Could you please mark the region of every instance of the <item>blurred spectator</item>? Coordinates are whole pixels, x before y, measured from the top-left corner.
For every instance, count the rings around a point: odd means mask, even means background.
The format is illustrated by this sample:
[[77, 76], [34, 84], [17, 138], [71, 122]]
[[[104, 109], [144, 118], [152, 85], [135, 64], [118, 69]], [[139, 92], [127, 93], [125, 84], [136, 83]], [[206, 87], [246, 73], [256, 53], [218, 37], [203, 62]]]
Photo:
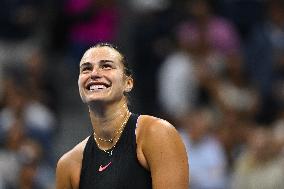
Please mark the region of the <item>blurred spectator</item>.
[[256, 114], [259, 107], [259, 96], [258, 92], [255, 87], [251, 84], [246, 75], [243, 68], [241, 59], [233, 64], [229, 64], [227, 65], [223, 75], [214, 77], [208, 68], [204, 67], [202, 69], [203, 87], [206, 88], [214, 104], [223, 112], [234, 112], [246, 119], [254, 118]]
[[214, 119], [213, 114], [210, 109], [206, 108], [199, 108], [185, 118], [182, 126], [184, 130], [180, 130], [181, 135], [185, 144], [188, 154], [189, 160], [191, 189], [225, 189], [228, 181], [226, 175], [226, 159], [224, 151], [221, 144], [213, 133], [212, 130], [214, 126]]
[[[158, 102], [156, 83], [158, 69], [160, 64], [172, 49], [172, 39], [171, 41], [173, 27], [180, 18], [184, 11], [182, 10], [181, 1], [157, 0], [148, 0], [144, 1], [130, 0], [128, 4], [129, 6], [128, 16], [126, 19], [129, 29], [129, 33], [126, 40], [122, 41], [124, 44], [127, 43], [129, 51], [130, 62], [132, 62], [136, 80], [136, 86], [133, 91], [136, 99], [142, 99], [137, 101], [139, 104], [134, 107], [138, 107], [137, 111], [152, 113], [162, 113], [157, 110]], [[140, 101], [144, 103], [139, 105]]]
[[2, 0], [0, 10], [0, 23], [1, 27], [0, 32], [0, 37], [2, 41], [4, 39], [13, 41], [18, 40], [23, 40], [32, 37], [35, 33], [38, 28], [35, 26], [38, 26], [41, 12], [40, 11], [40, 6], [44, 3], [36, 0], [12, 0], [14, 1], [6, 0]]
[[115, 42], [116, 40], [120, 18], [118, 9], [115, 0], [67, 0], [64, 5], [64, 10], [67, 23], [67, 40], [70, 52], [69, 57], [74, 58], [72, 68], [73, 70], [75, 65], [77, 66], [81, 56], [85, 50], [93, 45], [98, 42]]
[[[241, 57], [240, 40], [237, 32], [231, 23], [223, 18], [214, 14], [210, 2], [206, 0], [195, 0], [189, 2], [189, 11], [192, 17], [186, 21], [179, 24], [176, 31], [177, 35], [178, 45], [177, 53], [169, 56], [165, 63], [161, 65], [158, 81], [159, 97], [160, 103], [166, 113], [176, 114], [171, 116], [176, 116], [189, 110], [196, 106], [204, 104], [211, 104], [215, 97], [215, 93], [211, 93], [212, 87], [216, 84], [215, 80], [225, 84], [224, 75], [227, 71], [232, 71], [228, 74], [234, 73], [235, 69], [241, 78], [240, 71]], [[172, 58], [180, 57], [183, 56], [183, 64], [176, 65], [176, 60]], [[174, 76], [180, 80], [174, 79]], [[181, 71], [177, 72], [178, 68]]]
[[[195, 23], [199, 27], [203, 22], [199, 23], [199, 19], [194, 20], [194, 21], [179, 25], [176, 32], [177, 44], [177, 48], [175, 52], [169, 55], [161, 65], [158, 71], [158, 98], [161, 106], [168, 115], [176, 118], [180, 117], [197, 106], [203, 104], [210, 104], [209, 100], [204, 93], [204, 84], [211, 80], [211, 77], [208, 81], [209, 75], [216, 77], [223, 74], [226, 64], [226, 60], [224, 55], [214, 48], [208, 38], [208, 32], [206, 27], [195, 28]], [[192, 6], [199, 3], [204, 1], [192, 2]], [[192, 33], [194, 29], [195, 34]]]
[[196, 77], [194, 61], [191, 57], [186, 50], [180, 49], [166, 57], [166, 60], [163, 62], [158, 71], [158, 76], [157, 80], [158, 84], [157, 86], [159, 103], [161, 108], [161, 112], [165, 114], [173, 119], [177, 120], [179, 119], [194, 108], [196, 104], [198, 93], [197, 86], [198, 88], [198, 82]]
[[33, 98], [38, 101], [42, 103], [56, 113], [57, 113], [58, 109], [58, 96], [56, 87], [57, 83], [57, 79], [54, 75], [54, 71], [52, 67], [48, 65], [50, 63], [48, 57], [47, 58], [48, 53], [45, 51], [38, 49], [30, 53], [30, 55], [24, 63], [25, 70], [26, 68], [27, 76], [27, 81]]
[[232, 22], [216, 14], [213, 7], [213, 1], [207, 0], [194, 0], [187, 3], [188, 11], [190, 17], [178, 25], [178, 30], [177, 30], [181, 45], [186, 47], [190, 53], [196, 60], [196, 68], [200, 91], [200, 101], [210, 101], [210, 94], [208, 94], [207, 84], [211, 82], [212, 79], [220, 78], [224, 73], [227, 67], [231, 67], [235, 64], [239, 64], [241, 54], [241, 42], [237, 31]]
[[14, 1], [6, 0], [2, 0], [0, 8], [0, 70], [2, 65], [7, 61], [17, 61], [29, 55], [30, 50], [34, 49], [34, 45], [37, 43], [41, 43], [43, 37], [41, 27], [42, 22], [45, 17], [45, 11], [40, 11], [44, 6], [45, 1], [29, 0], [12, 0]]
[[235, 170], [233, 174], [232, 185], [232, 189], [238, 189], [242, 188], [251, 189], [282, 189], [284, 186], [284, 179], [283, 158], [280, 158], [280, 152], [275, 144], [272, 133], [272, 130], [267, 128], [254, 128], [251, 132], [251, 134], [248, 139], [248, 146], [244, 153], [240, 157], [236, 163]]
[[25, 135], [22, 126], [22, 120], [19, 119], [14, 121], [11, 125], [10, 129], [5, 133], [5, 138], [1, 140], [2, 148], [0, 148], [0, 183], [1, 189], [7, 189], [14, 188], [19, 175], [20, 167], [20, 163], [18, 155], [18, 152], [23, 141], [25, 137]]
[[41, 46], [45, 46], [47, 30], [44, 29], [47, 23], [45, 22], [47, 17], [45, 6], [47, 1], [29, 0], [1, 0], [0, 13], [0, 98], [3, 98], [3, 86], [2, 81], [4, 72], [3, 67], [9, 62], [16, 61], [14, 62], [21, 61], [27, 58], [30, 54], [30, 52], [37, 48], [39, 43]]
[[21, 148], [19, 151], [19, 154], [21, 165], [19, 172], [19, 175], [15, 189], [50, 189], [54, 188], [54, 172], [53, 168], [43, 162], [43, 151], [42, 146], [41, 146], [36, 142], [30, 139], [27, 139], [22, 143]]
[[184, 39], [191, 42], [193, 47], [195, 42], [197, 42], [204, 38], [203, 40], [207, 41], [211, 48], [213, 48], [220, 54], [228, 56], [232, 54], [239, 53], [241, 46], [241, 42], [239, 37], [238, 32], [231, 21], [215, 14], [213, 8], [211, 0], [193, 0], [188, 2], [188, 10], [191, 17], [183, 23], [181, 23], [180, 28], [180, 35], [182, 35]]
[[246, 40], [250, 31], [253, 26], [264, 18], [264, 9], [266, 0], [236, 0], [232, 1], [220, 0], [215, 0], [214, 2], [218, 12], [219, 13], [225, 17], [233, 22], [236, 26], [243, 40]]
[[27, 137], [24, 128], [22, 120], [17, 120], [6, 133], [5, 142], [0, 152], [0, 173], [1, 189], [50, 189], [53, 187], [54, 179], [54, 170], [44, 163], [42, 155], [43, 150], [41, 146], [35, 141]]
[[242, 152], [246, 145], [247, 134], [249, 133], [249, 127], [255, 123], [253, 122], [252, 122], [248, 119], [242, 118], [238, 112], [234, 111], [229, 111], [225, 112], [219, 112], [219, 115], [215, 118], [219, 120], [219, 126], [217, 127], [215, 132], [218, 139], [221, 143], [224, 149], [226, 155], [227, 169], [228, 176], [230, 176], [234, 163], [239, 156]]
[[[259, 113], [259, 120], [261, 121], [270, 122], [275, 114], [277, 109], [271, 108], [277, 106], [278, 102], [275, 102], [272, 96], [273, 86], [279, 95], [282, 90], [280, 86], [276, 87], [275, 84], [283, 83], [283, 77], [279, 75], [283, 70], [281, 65], [283, 61], [284, 45], [284, 4], [282, 0], [269, 0], [266, 9], [266, 15], [265, 20], [261, 23], [254, 27], [249, 38], [246, 50], [247, 62], [247, 68], [249, 72], [251, 79], [260, 92], [262, 99], [261, 111]], [[277, 83], [273, 84], [275, 75], [278, 75]], [[277, 70], [281, 67], [281, 71]]]
[[24, 129], [28, 136], [33, 138], [40, 142], [44, 147], [48, 152], [48, 150], [52, 144], [52, 140], [53, 132], [55, 128], [56, 121], [54, 116], [52, 112], [44, 105], [35, 99], [33, 97], [30, 93], [32, 90], [28, 82], [26, 73], [23, 68], [13, 68], [6, 71], [6, 75], [4, 83], [5, 94], [4, 97], [4, 105], [0, 112], [0, 132], [4, 137], [11, 127], [14, 121], [19, 119], [23, 121], [23, 125]]

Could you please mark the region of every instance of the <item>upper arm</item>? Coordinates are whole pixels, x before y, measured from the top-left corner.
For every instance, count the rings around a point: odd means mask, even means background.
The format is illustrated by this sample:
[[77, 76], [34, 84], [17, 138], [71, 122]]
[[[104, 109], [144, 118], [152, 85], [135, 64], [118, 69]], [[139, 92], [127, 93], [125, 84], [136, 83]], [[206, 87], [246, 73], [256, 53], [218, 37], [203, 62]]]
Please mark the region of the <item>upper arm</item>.
[[57, 164], [56, 171], [56, 189], [72, 189], [71, 180], [70, 172], [68, 168], [68, 159], [65, 154], [63, 157], [61, 157]]
[[143, 141], [142, 148], [144, 154], [148, 165], [151, 172], [153, 189], [188, 189], [189, 185], [189, 169], [187, 155], [184, 145], [178, 133], [174, 127], [167, 122], [162, 120], [158, 120], [151, 123], [147, 129], [146, 129]]
[[89, 137], [87, 137], [87, 138], [74, 147], [74, 148], [62, 156], [59, 160], [57, 164], [56, 173], [56, 189], [75, 189], [79, 188], [80, 177], [81, 167], [83, 155], [83, 151]]

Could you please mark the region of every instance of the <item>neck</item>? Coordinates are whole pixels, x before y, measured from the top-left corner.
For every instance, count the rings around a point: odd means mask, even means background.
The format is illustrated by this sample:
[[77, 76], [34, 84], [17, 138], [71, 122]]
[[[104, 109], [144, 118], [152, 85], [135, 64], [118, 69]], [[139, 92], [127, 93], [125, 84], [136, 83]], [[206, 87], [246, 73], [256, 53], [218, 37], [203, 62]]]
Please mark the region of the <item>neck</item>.
[[125, 99], [122, 99], [122, 100], [114, 104], [107, 104], [99, 103], [89, 106], [90, 116], [91, 121], [93, 129], [96, 133], [99, 136], [105, 138], [111, 138], [113, 134], [120, 126], [123, 121], [129, 110], [128, 111], [127, 103]]

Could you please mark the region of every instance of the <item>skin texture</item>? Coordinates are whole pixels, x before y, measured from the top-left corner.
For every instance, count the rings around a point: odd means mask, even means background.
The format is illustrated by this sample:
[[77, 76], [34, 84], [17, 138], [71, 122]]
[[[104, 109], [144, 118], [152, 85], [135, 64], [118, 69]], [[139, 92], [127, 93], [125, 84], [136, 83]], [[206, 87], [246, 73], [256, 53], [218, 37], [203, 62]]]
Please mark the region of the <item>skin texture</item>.
[[[93, 129], [98, 136], [105, 139], [113, 138], [115, 131], [120, 127], [128, 112], [127, 100], [124, 94], [133, 88], [133, 78], [124, 74], [124, 65], [121, 63], [122, 57], [119, 52], [112, 48], [104, 46], [105, 47], [95, 47], [87, 51], [84, 55], [80, 63], [80, 72], [78, 81], [79, 91], [83, 102], [88, 105]], [[141, 115], [138, 120], [136, 133], [137, 151], [137, 157], [139, 162], [143, 167], [151, 172], [152, 180], [152, 185], [154, 189], [188, 189], [189, 185], [189, 176], [188, 161], [185, 148], [177, 131], [171, 124], [164, 120], [151, 116], [145, 115]], [[56, 189], [79, 189], [80, 174], [84, 149], [88, 138], [87, 138], [61, 157], [57, 163], [56, 176]], [[114, 145], [100, 140], [99, 145], [101, 149], [109, 149]], [[98, 85], [99, 90], [91, 91], [89, 90], [92, 84]], [[115, 144], [119, 139], [119, 135], [114, 138]]]

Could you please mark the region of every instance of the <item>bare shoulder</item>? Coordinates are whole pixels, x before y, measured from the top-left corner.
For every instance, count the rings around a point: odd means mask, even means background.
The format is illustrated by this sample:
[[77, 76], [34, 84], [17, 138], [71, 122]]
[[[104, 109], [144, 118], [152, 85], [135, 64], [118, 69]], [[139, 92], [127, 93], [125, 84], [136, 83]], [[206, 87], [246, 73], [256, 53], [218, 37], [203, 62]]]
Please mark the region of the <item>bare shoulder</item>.
[[137, 128], [139, 135], [152, 135], [159, 134], [159, 136], [166, 134], [165, 135], [172, 133], [173, 134], [178, 134], [178, 133], [174, 126], [166, 120], [152, 116], [148, 115], [143, 115], [139, 116]]
[[142, 165], [150, 171], [152, 176], [153, 188], [162, 189], [172, 189], [176, 188], [183, 189], [187, 189], [189, 185], [189, 171], [188, 160], [186, 150], [181, 138], [174, 126], [167, 121], [156, 117], [145, 115], [141, 115], [137, 122], [137, 143], [140, 161]]
[[69, 163], [81, 162], [82, 161], [83, 153], [86, 143], [89, 137], [88, 137], [85, 139], [70, 150], [64, 154], [63, 154], [61, 158], [59, 159], [58, 164], [65, 164], [66, 162]]
[[169, 143], [182, 143], [181, 138], [178, 132], [174, 126], [169, 122], [166, 120], [152, 116], [146, 115], [141, 115], [138, 120], [137, 123], [137, 139], [138, 147], [142, 149], [142, 150], [146, 148], [147, 148], [147, 146], [153, 147], [156, 143], [158, 147], [159, 146], [163, 144], [166, 145]]
[[80, 178], [80, 174], [83, 156], [83, 152], [89, 137], [87, 137], [87, 138], [78, 144], [73, 148], [69, 151], [67, 152], [58, 160], [56, 170], [56, 189], [74, 189], [78, 188]]

